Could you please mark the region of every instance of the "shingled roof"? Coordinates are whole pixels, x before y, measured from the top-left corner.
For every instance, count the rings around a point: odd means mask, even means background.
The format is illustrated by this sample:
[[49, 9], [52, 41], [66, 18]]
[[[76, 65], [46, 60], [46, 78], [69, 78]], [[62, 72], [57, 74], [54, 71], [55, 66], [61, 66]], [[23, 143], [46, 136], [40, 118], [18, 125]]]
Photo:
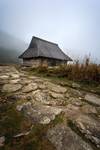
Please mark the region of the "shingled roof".
[[25, 59], [32, 58], [42, 57], [49, 58], [63, 60], [72, 61], [72, 59], [68, 56], [59, 48], [58, 44], [54, 43], [41, 39], [37, 37], [32, 37], [31, 43], [30, 44], [27, 50], [21, 55], [18, 57], [21, 58]]

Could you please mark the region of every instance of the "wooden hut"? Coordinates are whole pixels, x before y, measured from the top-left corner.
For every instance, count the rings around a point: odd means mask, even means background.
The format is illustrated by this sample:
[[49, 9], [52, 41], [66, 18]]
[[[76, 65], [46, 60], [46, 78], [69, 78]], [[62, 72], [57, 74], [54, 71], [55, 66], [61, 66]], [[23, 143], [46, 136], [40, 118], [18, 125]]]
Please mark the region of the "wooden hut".
[[27, 50], [18, 57], [22, 59], [23, 59], [23, 65], [28, 66], [36, 67], [41, 66], [58, 66], [62, 64], [67, 64], [68, 61], [72, 61], [72, 59], [68, 56], [59, 48], [58, 44], [54, 43], [41, 39], [37, 37], [32, 37], [32, 39], [29, 46]]

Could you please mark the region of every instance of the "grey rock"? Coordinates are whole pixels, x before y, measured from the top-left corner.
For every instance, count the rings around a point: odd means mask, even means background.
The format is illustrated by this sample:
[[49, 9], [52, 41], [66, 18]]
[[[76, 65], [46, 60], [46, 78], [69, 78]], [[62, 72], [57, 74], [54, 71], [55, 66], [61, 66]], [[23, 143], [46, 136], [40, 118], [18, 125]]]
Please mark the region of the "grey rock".
[[77, 101], [73, 101], [72, 104], [78, 107], [80, 107], [84, 105], [84, 103], [82, 101], [78, 100]]
[[44, 84], [40, 84], [39, 83], [38, 88], [42, 89], [46, 89], [46, 86]]
[[42, 118], [40, 122], [42, 124], [49, 124], [51, 120], [50, 119], [50, 118], [46, 116]]
[[13, 84], [17, 84], [20, 80], [21, 79], [12, 79], [14, 80], [10, 80], [9, 83]]
[[57, 125], [54, 127], [48, 130], [47, 135], [47, 137], [56, 148], [58, 150], [93, 150], [91, 146], [82, 140], [81, 137], [80, 137], [73, 131], [68, 127], [61, 124], [62, 125]]
[[89, 115], [88, 116], [84, 115], [80, 115], [76, 120], [72, 120], [72, 121], [74, 125], [75, 127], [76, 125], [77, 131], [78, 129], [85, 138], [90, 140], [92, 144], [93, 143], [97, 148], [99, 147], [100, 149], [100, 120], [97, 120], [92, 117]]
[[69, 88], [69, 90], [68, 91], [70, 96], [77, 97], [84, 97], [84, 94], [80, 91], [75, 89]]
[[86, 94], [85, 96], [85, 100], [96, 105], [100, 106], [100, 97], [96, 95], [90, 94]]
[[0, 75], [0, 80], [5, 80], [9, 78], [9, 76], [5, 75]]
[[49, 104], [50, 100], [50, 97], [48, 92], [43, 92], [40, 90], [35, 90], [37, 91], [33, 91], [32, 94], [34, 99], [38, 102], [40, 102], [44, 104]]
[[48, 88], [52, 91], [58, 93], [64, 93], [68, 90], [67, 89], [61, 86], [48, 82], [45, 83]]
[[21, 89], [22, 87], [22, 85], [20, 84], [5, 84], [2, 89], [2, 92], [15, 92]]
[[28, 85], [28, 84], [32, 83], [32, 80], [28, 79], [24, 77], [22, 79], [21, 77], [20, 83], [24, 85]]
[[27, 102], [20, 105], [17, 105], [16, 108], [19, 112], [20, 111], [24, 108], [30, 109], [31, 107], [31, 102]]
[[51, 120], [54, 120], [56, 115], [60, 114], [62, 110], [62, 109], [54, 107], [42, 105], [37, 104], [39, 105], [33, 105], [29, 102], [25, 103], [21, 104], [23, 105], [17, 105], [16, 109], [19, 111], [22, 111], [32, 119], [33, 123], [36, 122], [36, 123], [45, 124], [49, 124]]
[[51, 90], [58, 93], [64, 93], [68, 90], [66, 88], [59, 86], [54, 86], [54, 88], [53, 86]]
[[36, 83], [32, 83], [28, 84], [28, 85], [23, 87], [22, 92], [28, 93], [29, 92], [36, 90], [38, 87]]
[[87, 104], [88, 105], [85, 105], [81, 107], [81, 111], [84, 113], [88, 114], [92, 113], [90, 114], [97, 114], [97, 112], [96, 108], [92, 106]]
[[17, 105], [16, 108], [17, 111], [21, 111], [23, 109], [23, 105]]
[[5, 140], [5, 136], [1, 136], [3, 137], [0, 137], [0, 147], [4, 146]]
[[20, 77], [20, 75], [18, 74], [11, 73], [10, 76], [12, 79], [16, 79]]
[[57, 98], [64, 98], [64, 95], [62, 94], [56, 93], [51, 91], [48, 93], [52, 96], [50, 97]]
[[72, 85], [73, 88], [80, 88], [80, 85], [77, 83], [73, 82]]
[[80, 107], [74, 105], [69, 103], [67, 106], [68, 107], [63, 108], [64, 113], [65, 111], [66, 116], [70, 117], [68, 118], [73, 118], [75, 116], [80, 113]]
[[69, 98], [70, 96], [71, 95], [67, 92], [65, 95], [66, 98]]

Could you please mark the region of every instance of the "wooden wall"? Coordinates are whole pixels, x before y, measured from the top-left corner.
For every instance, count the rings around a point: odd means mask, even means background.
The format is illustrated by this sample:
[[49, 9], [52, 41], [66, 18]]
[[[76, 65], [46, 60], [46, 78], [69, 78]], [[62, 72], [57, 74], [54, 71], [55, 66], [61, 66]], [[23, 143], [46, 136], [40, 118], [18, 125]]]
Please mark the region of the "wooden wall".
[[36, 58], [32, 59], [23, 59], [23, 65], [28, 66], [36, 67], [43, 66], [57, 66], [65, 64], [67, 64], [67, 61], [63, 61], [54, 59], [49, 59], [51, 58], [47, 59], [49, 58]]

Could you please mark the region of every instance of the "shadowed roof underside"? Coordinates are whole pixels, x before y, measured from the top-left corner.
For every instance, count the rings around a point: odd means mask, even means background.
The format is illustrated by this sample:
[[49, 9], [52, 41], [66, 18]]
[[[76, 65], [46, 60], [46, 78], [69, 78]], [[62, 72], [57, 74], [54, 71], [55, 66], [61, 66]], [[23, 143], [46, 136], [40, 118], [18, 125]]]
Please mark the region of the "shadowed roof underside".
[[56, 59], [63, 60], [72, 61], [72, 59], [68, 56], [59, 48], [58, 44], [50, 42], [47, 41], [36, 37], [33, 37], [30, 44], [28, 48], [23, 54], [18, 57], [21, 58], [26, 59], [33, 58], [42, 57]]

